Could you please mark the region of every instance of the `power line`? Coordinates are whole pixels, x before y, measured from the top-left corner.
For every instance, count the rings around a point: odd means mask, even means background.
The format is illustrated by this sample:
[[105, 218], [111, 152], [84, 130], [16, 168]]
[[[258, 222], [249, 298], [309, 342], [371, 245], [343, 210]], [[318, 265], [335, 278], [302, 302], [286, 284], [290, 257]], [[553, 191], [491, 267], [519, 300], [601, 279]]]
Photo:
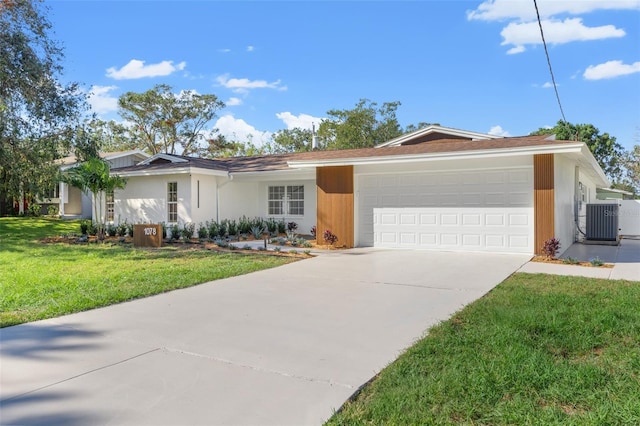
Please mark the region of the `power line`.
[[534, 0], [534, 5], [536, 10], [537, 18], [539, 26], [544, 48], [551, 77], [556, 97], [563, 121], [566, 125], [567, 122], [560, 99], [558, 90], [553, 71], [543, 30], [539, 12], [536, 0]]

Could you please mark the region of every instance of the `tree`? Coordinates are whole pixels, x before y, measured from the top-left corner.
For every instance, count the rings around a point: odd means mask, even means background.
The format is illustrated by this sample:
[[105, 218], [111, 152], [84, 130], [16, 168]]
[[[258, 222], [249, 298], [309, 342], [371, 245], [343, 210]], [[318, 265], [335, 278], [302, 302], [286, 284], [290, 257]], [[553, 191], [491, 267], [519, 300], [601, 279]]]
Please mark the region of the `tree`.
[[82, 98], [75, 84], [64, 85], [57, 80], [62, 71], [61, 62], [63, 58], [62, 48], [48, 37], [52, 26], [45, 17], [39, 0], [0, 0], [0, 205], [5, 206], [8, 200], [31, 196], [43, 196], [48, 182], [58, 169], [52, 162], [69, 149], [68, 124], [76, 120], [82, 104]]
[[627, 190], [634, 193], [636, 196], [640, 194], [640, 145], [635, 145], [632, 150], [625, 154], [623, 161], [626, 173], [625, 179], [623, 180], [621, 189]]
[[379, 109], [376, 103], [366, 99], [361, 99], [356, 105], [354, 109], [348, 110], [330, 110], [326, 113], [330, 118], [323, 120], [319, 126], [318, 137], [323, 149], [343, 149], [371, 147], [399, 136], [403, 133], [396, 117], [396, 111], [401, 102], [385, 102]]
[[205, 139], [203, 132], [207, 124], [215, 118], [218, 110], [225, 106], [214, 94], [199, 94], [193, 91], [183, 91], [178, 94], [173, 94], [171, 86], [161, 84], [143, 93], [128, 92], [122, 95], [118, 101], [120, 116], [133, 124], [129, 129], [131, 139], [138, 140], [152, 154], [162, 153], [187, 155], [200, 153], [202, 147], [197, 143]]
[[78, 188], [85, 192], [90, 191], [92, 195], [94, 214], [98, 230], [98, 236], [100, 240], [104, 239], [104, 224], [103, 207], [106, 195], [116, 189], [123, 189], [126, 184], [126, 179], [116, 175], [111, 177], [109, 164], [99, 158], [91, 158], [86, 161], [68, 170], [62, 179], [68, 184]]
[[601, 134], [599, 130], [593, 124], [573, 124], [560, 120], [555, 127], [549, 129], [541, 128], [531, 133], [533, 135], [555, 134], [557, 140], [584, 141], [604, 171], [607, 176], [614, 184], [620, 182], [623, 177], [623, 168], [624, 148], [616, 142], [616, 138], [606, 133]]
[[312, 142], [313, 134], [311, 130], [298, 128], [291, 129], [284, 129], [276, 132], [272, 137], [271, 149], [275, 153], [306, 152], [312, 150]]

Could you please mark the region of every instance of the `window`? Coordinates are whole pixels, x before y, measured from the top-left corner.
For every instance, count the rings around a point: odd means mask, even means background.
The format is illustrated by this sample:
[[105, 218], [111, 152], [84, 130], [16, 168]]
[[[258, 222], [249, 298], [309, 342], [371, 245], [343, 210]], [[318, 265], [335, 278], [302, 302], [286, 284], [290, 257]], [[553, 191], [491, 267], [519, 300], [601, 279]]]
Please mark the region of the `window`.
[[114, 220], [114, 193], [115, 192], [111, 191], [106, 194], [105, 202], [106, 212], [106, 222], [113, 222]]
[[53, 199], [57, 199], [60, 198], [59, 195], [60, 186], [59, 184], [55, 184], [48, 190], [45, 196], [45, 199], [49, 200]]
[[304, 215], [304, 185], [295, 185], [283, 186], [268, 186], [268, 215], [293, 215], [300, 216]]
[[178, 207], [177, 203], [178, 199], [177, 194], [177, 182], [169, 182], [168, 185], [167, 201], [168, 219], [168, 223], [177, 223], [178, 219]]

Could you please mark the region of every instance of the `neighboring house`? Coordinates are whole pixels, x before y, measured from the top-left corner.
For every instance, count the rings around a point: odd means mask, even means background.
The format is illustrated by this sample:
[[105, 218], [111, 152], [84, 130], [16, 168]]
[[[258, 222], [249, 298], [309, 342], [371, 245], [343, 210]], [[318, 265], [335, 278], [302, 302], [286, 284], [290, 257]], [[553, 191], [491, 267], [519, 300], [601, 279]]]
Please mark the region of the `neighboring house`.
[[[63, 182], [59, 182], [52, 190], [45, 199], [41, 201], [43, 213], [46, 213], [49, 206], [54, 205], [58, 207], [59, 216], [67, 218], [93, 218], [92, 198], [90, 193], [86, 193], [77, 188], [70, 186]], [[130, 166], [149, 158], [149, 155], [140, 150], [132, 150], [130, 151], [101, 153], [100, 157], [109, 163], [112, 168]], [[74, 155], [62, 158], [59, 162], [61, 171], [68, 170], [78, 165], [77, 159]], [[107, 212], [110, 205], [112, 213], [113, 197], [107, 197], [108, 207], [102, 210]]]
[[539, 254], [544, 241], [552, 237], [559, 238], [563, 251], [580, 236], [576, 224], [584, 212], [586, 203], [595, 198], [597, 188], [610, 186], [607, 179], [586, 145], [582, 142], [558, 141], [548, 135], [503, 138], [435, 126], [430, 126], [373, 148], [217, 159], [213, 160], [162, 154], [155, 155], [136, 165], [111, 170], [128, 179], [126, 188], [115, 192], [114, 215], [134, 223], [197, 223], [209, 220], [236, 219], [242, 215], [279, 218], [299, 223], [299, 233], [308, 233], [312, 226], [317, 225], [318, 234], [329, 228], [346, 247], [363, 246]]
[[597, 188], [596, 197], [599, 200], [630, 200], [634, 198], [634, 194], [631, 192], [618, 189], [610, 188]]

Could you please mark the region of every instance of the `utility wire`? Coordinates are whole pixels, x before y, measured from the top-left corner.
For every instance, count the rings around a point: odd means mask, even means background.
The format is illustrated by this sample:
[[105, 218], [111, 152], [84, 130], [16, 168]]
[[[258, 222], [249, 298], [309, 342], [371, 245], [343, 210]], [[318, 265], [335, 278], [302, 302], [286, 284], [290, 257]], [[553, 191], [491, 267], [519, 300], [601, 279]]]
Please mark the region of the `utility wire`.
[[537, 2], [538, 1], [534, 0], [534, 5], [536, 10], [537, 18], [539, 26], [543, 44], [551, 77], [552, 82], [559, 107], [563, 121], [567, 126], [567, 122], [560, 99], [558, 90], [553, 71], [547, 46], [545, 39], [541, 21], [539, 12]]

